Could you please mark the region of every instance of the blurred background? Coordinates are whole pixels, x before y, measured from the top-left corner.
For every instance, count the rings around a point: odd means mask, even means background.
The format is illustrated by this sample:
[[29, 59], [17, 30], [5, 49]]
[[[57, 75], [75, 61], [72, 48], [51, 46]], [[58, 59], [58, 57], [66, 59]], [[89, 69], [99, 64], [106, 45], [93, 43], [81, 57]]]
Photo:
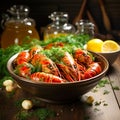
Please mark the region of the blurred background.
[[[119, 41], [120, 39], [120, 0], [103, 0], [103, 4], [100, 3], [99, 0], [3, 0], [1, 4], [0, 5], [0, 21], [2, 20], [2, 16], [6, 11], [8, 9], [13, 5], [26, 5], [30, 7], [30, 11], [29, 16], [30, 17], [34, 19], [36, 23], [36, 27], [41, 37], [41, 35], [42, 31], [46, 25], [48, 25], [51, 21], [48, 17], [52, 12], [57, 11], [68, 12], [69, 16], [69, 23], [73, 24], [75, 23], [75, 19], [76, 17], [79, 19], [88, 19], [92, 20], [93, 23], [94, 21], [98, 29], [98, 32], [102, 35], [104, 35], [100, 37], [107, 38], [112, 38], [112, 36], [114, 40]], [[3, 30], [1, 26], [0, 27], [0, 34], [1, 34]], [[105, 9], [102, 9], [103, 8]]]

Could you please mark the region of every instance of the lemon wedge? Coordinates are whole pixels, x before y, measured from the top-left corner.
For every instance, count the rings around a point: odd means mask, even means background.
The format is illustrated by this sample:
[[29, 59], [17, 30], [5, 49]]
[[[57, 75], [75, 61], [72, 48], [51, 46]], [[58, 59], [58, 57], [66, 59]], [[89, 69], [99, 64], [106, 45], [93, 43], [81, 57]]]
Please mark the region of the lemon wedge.
[[120, 45], [116, 42], [112, 40], [106, 40], [105, 42], [104, 40], [102, 47], [101, 48], [101, 52], [112, 52], [120, 50]]
[[101, 49], [103, 45], [103, 41], [101, 39], [95, 38], [90, 40], [89, 40], [86, 45], [86, 49], [90, 51], [97, 52], [101, 52]]

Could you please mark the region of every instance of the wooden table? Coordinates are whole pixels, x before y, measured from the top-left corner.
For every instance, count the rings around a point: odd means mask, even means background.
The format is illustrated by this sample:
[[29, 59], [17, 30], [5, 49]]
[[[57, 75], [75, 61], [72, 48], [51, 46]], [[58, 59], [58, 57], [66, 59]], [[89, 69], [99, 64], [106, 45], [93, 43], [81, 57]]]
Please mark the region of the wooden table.
[[[30, 99], [34, 100], [34, 98], [29, 95], [26, 95], [20, 88], [16, 89], [14, 93], [7, 93], [4, 88], [0, 90], [0, 120], [17, 120], [16, 117], [17, 114], [23, 111], [28, 114], [35, 113], [35, 111], [39, 109], [40, 110], [42, 109], [50, 111], [54, 114], [52, 118], [51, 115], [49, 118], [43, 119], [39, 119], [42, 120], [87, 120], [120, 120], [120, 57], [118, 57], [118, 58], [114, 64], [110, 67], [108, 72], [107, 75], [100, 81], [104, 81], [104, 84], [99, 84], [92, 90], [88, 93], [81, 97], [80, 100], [73, 103], [59, 105], [57, 104], [52, 104], [43, 102], [37, 99], [35, 99], [35, 107], [31, 108], [33, 109], [28, 111], [23, 110], [23, 109], [19, 103], [24, 99]], [[87, 98], [90, 96], [95, 99], [94, 100], [92, 104], [93, 105], [88, 105], [86, 101], [86, 97]], [[39, 120], [38, 117], [32, 114], [32, 116], [30, 117], [26, 117], [29, 118], [24, 120]], [[20, 119], [23, 120], [25, 119]]]

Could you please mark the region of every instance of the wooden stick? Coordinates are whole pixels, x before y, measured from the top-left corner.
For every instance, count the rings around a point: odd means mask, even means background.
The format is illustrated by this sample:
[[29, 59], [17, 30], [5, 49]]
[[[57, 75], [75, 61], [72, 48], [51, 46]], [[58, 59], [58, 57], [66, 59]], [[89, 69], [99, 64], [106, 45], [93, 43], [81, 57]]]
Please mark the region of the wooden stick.
[[81, 20], [84, 12], [84, 11], [87, 1], [88, 0], [83, 0], [82, 3], [81, 8], [77, 16], [74, 18], [73, 23], [74, 24], [80, 20], [80, 18]]
[[108, 16], [103, 3], [103, 0], [99, 0], [99, 3], [102, 13], [104, 25], [107, 31], [111, 31], [111, 24]]
[[99, 33], [99, 30], [97, 25], [94, 19], [88, 9], [87, 11], [87, 15], [89, 19], [95, 26], [95, 32], [98, 33]]

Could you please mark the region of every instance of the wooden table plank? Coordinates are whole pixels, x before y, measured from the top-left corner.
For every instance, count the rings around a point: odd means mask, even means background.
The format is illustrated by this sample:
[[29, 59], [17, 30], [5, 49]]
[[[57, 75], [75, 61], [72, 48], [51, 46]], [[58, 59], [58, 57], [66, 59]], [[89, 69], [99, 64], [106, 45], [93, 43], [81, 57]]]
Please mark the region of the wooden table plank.
[[111, 85], [113, 88], [114, 93], [118, 103], [118, 104], [120, 108], [120, 56], [115, 63], [114, 63], [110, 69], [111, 69], [111, 72], [109, 74], [109, 78], [111, 82]]
[[[95, 91], [96, 88], [97, 92], [91, 92], [90, 92], [85, 95], [89, 96], [93, 96], [94, 99], [93, 106], [89, 107], [86, 107], [86, 116], [88, 113], [89, 117], [89, 120], [116, 120], [120, 119], [120, 109], [117, 102], [116, 98], [114, 96], [114, 92], [111, 88], [111, 84], [106, 84], [105, 87], [101, 87], [97, 88], [95, 87], [92, 91], [94, 90]], [[109, 77], [104, 77], [106, 78], [102, 78], [105, 79], [109, 79]], [[109, 93], [105, 94], [106, 90]], [[100, 105], [95, 104], [97, 103]], [[99, 104], [100, 103], [102, 104]]]

